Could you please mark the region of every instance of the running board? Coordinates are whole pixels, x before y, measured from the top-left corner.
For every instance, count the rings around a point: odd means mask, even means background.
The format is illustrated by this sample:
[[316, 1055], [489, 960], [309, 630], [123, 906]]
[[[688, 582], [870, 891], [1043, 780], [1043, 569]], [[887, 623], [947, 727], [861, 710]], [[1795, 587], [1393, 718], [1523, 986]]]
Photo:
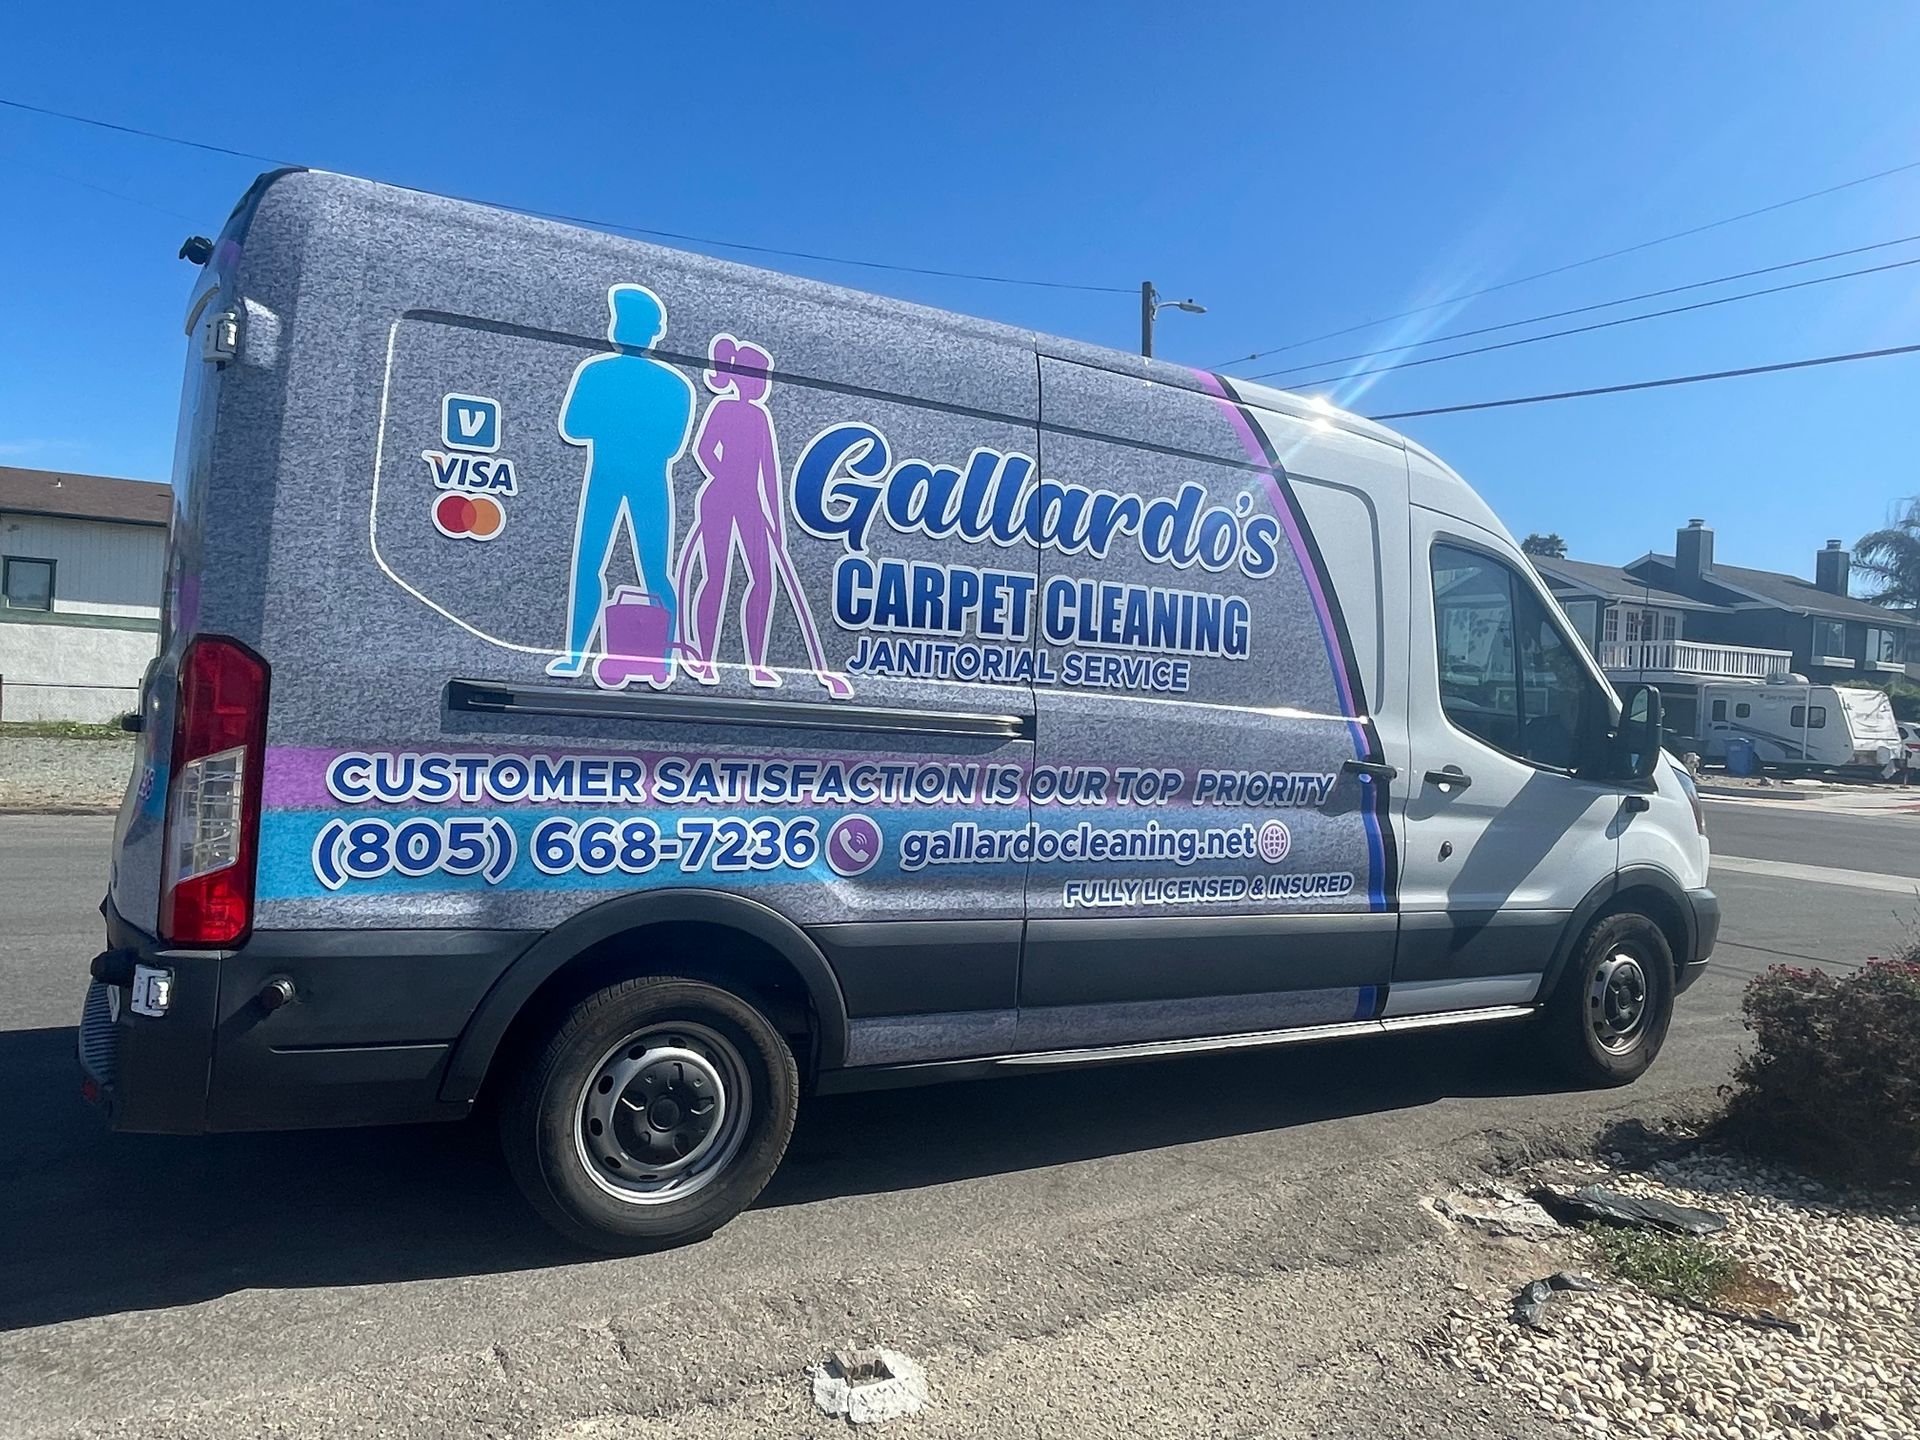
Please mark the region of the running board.
[[1533, 1007], [1513, 1005], [1362, 1021], [1296, 1027], [1211, 1037], [1147, 1042], [995, 1057], [994, 1065], [1015, 1068], [1063, 1066], [1244, 1049], [1256, 1049], [1303, 1042], [1439, 1028], [1471, 1023], [1521, 1018], [1535, 1013]]
[[820, 1074], [816, 1085], [820, 1094], [899, 1087], [944, 1080], [973, 1078], [1197, 1054], [1267, 1049], [1292, 1044], [1454, 1027], [1462, 1025], [1523, 1019], [1538, 1012], [1532, 1005], [1502, 1005], [1463, 1010], [1184, 1039], [1143, 1042], [1045, 1052], [1033, 1052], [833, 1070]]

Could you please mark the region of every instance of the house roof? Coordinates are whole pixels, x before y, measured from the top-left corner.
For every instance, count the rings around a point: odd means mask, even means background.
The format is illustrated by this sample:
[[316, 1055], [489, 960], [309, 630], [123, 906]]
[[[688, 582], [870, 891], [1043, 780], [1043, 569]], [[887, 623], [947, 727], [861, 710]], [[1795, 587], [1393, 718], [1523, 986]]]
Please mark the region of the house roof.
[[0, 466], [0, 512], [158, 526], [169, 525], [173, 510], [173, 497], [170, 485], [137, 480]]
[[[1716, 561], [1704, 577], [1710, 587], [1727, 597], [1728, 605], [1757, 602], [1802, 614], [1907, 625], [1914, 623], [1907, 613], [1822, 590], [1808, 580], [1783, 573], [1722, 564]], [[1673, 585], [1675, 574], [1675, 557], [1651, 553], [1629, 566], [1631, 573], [1644, 574], [1655, 585]]]
[[1615, 600], [1696, 610], [1713, 608], [1710, 604], [1687, 596], [1668, 586], [1631, 574], [1625, 568], [1559, 558], [1531, 555], [1529, 559], [1551, 588], [1563, 586]]

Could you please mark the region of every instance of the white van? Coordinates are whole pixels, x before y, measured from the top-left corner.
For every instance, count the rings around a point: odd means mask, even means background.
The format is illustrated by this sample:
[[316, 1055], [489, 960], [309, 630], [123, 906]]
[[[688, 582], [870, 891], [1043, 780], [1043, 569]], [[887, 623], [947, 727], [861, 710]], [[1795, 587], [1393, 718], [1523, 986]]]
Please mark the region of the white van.
[[1717, 933], [1704, 827], [1685, 776], [1662, 755], [1657, 691], [1615, 696], [1496, 516], [1444, 463], [1379, 424], [1225, 377], [473, 205], [315, 172], [263, 176], [229, 220], [194, 289], [160, 657], [149, 675], [80, 1041], [87, 1088], [123, 1130], [180, 1132], [460, 1119], [492, 1095], [509, 1162], [538, 1210], [579, 1242], [619, 1249], [703, 1235], [750, 1203], [782, 1157], [802, 1093], [1458, 1026], [1537, 1021], [1539, 1043], [1590, 1084], [1629, 1082], [1649, 1065]]
[[1904, 766], [1905, 746], [1888, 695], [1876, 689], [1817, 685], [1794, 679], [1786, 681], [1744, 682], [1701, 686], [1700, 709], [1704, 760], [1725, 762], [1729, 740], [1742, 736], [1752, 743], [1757, 761], [1782, 769], [1856, 771], [1891, 778]]

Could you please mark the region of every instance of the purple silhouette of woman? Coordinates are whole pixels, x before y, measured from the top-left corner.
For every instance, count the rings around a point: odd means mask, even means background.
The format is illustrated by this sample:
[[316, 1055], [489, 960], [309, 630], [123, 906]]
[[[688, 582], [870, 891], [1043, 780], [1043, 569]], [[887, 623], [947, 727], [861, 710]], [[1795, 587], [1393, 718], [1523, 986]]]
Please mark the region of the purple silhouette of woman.
[[[766, 403], [772, 359], [762, 348], [723, 334], [712, 339], [705, 383], [715, 395], [700, 422], [692, 449], [706, 478], [695, 500], [695, 521], [681, 552], [677, 583], [682, 600], [684, 667], [700, 684], [717, 685], [717, 649], [736, 551], [746, 568], [746, 583], [740, 610], [749, 681], [758, 687], [778, 687], [782, 679], [767, 663], [773, 605], [779, 588], [786, 588], [817, 679], [833, 698], [844, 699], [853, 693], [848, 680], [829, 671], [809, 604], [787, 553], [781, 490], [782, 476], [773, 421]], [[696, 560], [699, 580], [689, 583]]]

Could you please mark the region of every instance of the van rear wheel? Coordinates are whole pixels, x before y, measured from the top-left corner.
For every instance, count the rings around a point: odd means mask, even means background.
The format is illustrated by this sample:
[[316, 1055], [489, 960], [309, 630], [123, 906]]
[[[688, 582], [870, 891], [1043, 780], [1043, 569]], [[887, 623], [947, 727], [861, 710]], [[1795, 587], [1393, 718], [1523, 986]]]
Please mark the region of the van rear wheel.
[[1625, 912], [1602, 917], [1584, 937], [1542, 1018], [1545, 1035], [1555, 1059], [1579, 1082], [1593, 1087], [1629, 1084], [1646, 1071], [1660, 1050], [1669, 1026], [1674, 998], [1672, 951], [1662, 930], [1648, 916]]
[[503, 1148], [518, 1183], [541, 1215], [567, 1238], [590, 1248], [619, 1252], [659, 1248], [704, 1237], [745, 1209], [762, 1190], [783, 1157], [795, 1122], [799, 1087], [796, 1061], [782, 1037], [751, 1003], [717, 986], [689, 979], [651, 976], [630, 979], [592, 994], [573, 1007], [513, 1080], [500, 1115]]

